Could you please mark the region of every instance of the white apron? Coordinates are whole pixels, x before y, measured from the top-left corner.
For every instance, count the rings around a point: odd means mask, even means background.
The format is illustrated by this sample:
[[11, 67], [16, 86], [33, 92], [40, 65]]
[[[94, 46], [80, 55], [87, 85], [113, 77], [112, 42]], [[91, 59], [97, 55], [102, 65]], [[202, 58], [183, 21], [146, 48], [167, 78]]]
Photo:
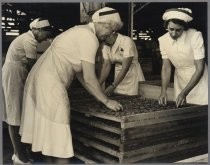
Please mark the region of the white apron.
[[[180, 38], [177, 39], [177, 41], [172, 40], [168, 33], [159, 38], [161, 54], [163, 59], [169, 59], [174, 66], [175, 66], [174, 85], [174, 95], [175, 99], [177, 98], [180, 93], [186, 86], [192, 77], [195, 71], [195, 67], [194, 60], [204, 59], [205, 55], [203, 41], [202, 34], [194, 29], [189, 29], [186, 31], [184, 31]], [[199, 82], [198, 83], [190, 92], [186, 97], [187, 103], [198, 104], [203, 105], [208, 104], [208, 74], [207, 65], [205, 65], [204, 73], [203, 74]]]
[[109, 60], [113, 63], [115, 64], [115, 78], [116, 78], [122, 68], [122, 64], [123, 58], [129, 57], [133, 57], [132, 63], [126, 75], [123, 80], [119, 83], [117, 87], [115, 88], [114, 93], [129, 95], [138, 95], [138, 91], [139, 81], [145, 81], [145, 79], [140, 65], [138, 61], [138, 53], [135, 44], [130, 37], [119, 34], [118, 34], [117, 38], [113, 46], [111, 47], [105, 45], [102, 50], [103, 55], [104, 59], [108, 59]]
[[[32, 151], [36, 152], [39, 151], [44, 155], [52, 156], [62, 158], [68, 158], [74, 156], [70, 126], [70, 99], [69, 101], [67, 90], [70, 86], [74, 78], [75, 72], [81, 72], [81, 60], [86, 60], [92, 62], [94, 62], [98, 44], [98, 40], [92, 31], [86, 29], [91, 29], [86, 26], [80, 26], [83, 28], [72, 28], [56, 37], [50, 47], [46, 51], [38, 60], [30, 72], [27, 78], [24, 91], [23, 110], [20, 131], [22, 143], [23, 142], [32, 144]], [[90, 49], [94, 44], [97, 46]], [[81, 50], [80, 50], [81, 47], [85, 47]], [[89, 42], [85, 41], [86, 38]]]
[[[136, 63], [132, 63], [125, 77], [124, 78], [118, 85], [115, 89], [114, 92], [119, 94], [132, 95], [138, 95], [138, 91], [139, 81], [145, 81], [145, 79], [140, 65], [137, 61]], [[116, 64], [115, 67], [115, 78], [116, 78], [122, 68], [122, 65]]]
[[67, 91], [68, 84], [70, 84], [74, 76], [74, 72], [71, 66], [68, 67], [69, 71], [68, 80], [62, 79], [62, 73], [57, 73], [63, 68], [53, 61], [59, 60], [54, 56], [52, 54], [52, 50], [48, 49], [39, 59], [30, 72], [26, 81], [24, 93], [23, 110], [20, 131], [21, 136], [21, 141], [27, 143], [32, 143], [32, 151], [36, 152], [41, 151], [43, 155], [65, 158], [74, 156], [72, 144], [72, 140], [70, 128], [70, 105], [68, 96]]
[[20, 62], [10, 62], [6, 61], [2, 69], [2, 83], [4, 98], [5, 99], [4, 102], [5, 103], [3, 111], [3, 120], [9, 124], [11, 125], [18, 126], [20, 125], [20, 121], [22, 109], [22, 104], [23, 92], [26, 78], [28, 74], [28, 72], [25, 66], [25, 65]]
[[36, 50], [37, 42], [32, 32], [28, 30], [28, 32], [22, 34], [13, 40], [8, 49], [6, 57], [5, 62], [2, 69], [2, 85], [3, 89], [4, 101], [5, 105], [3, 111], [3, 120], [9, 124], [9, 125], [20, 126], [20, 120], [22, 109], [22, 102], [24, 86], [26, 78], [28, 74], [28, 69], [27, 71], [26, 64], [28, 63], [27, 58], [36, 59]]
[[[208, 103], [208, 74], [207, 67], [205, 64], [205, 67], [204, 72], [202, 77], [198, 83], [190, 92], [187, 96], [186, 99], [188, 104], [189, 103], [203, 105], [209, 104]], [[181, 68], [177, 68], [175, 69], [174, 82], [174, 97], [177, 98], [178, 96], [185, 87], [190, 80], [192, 76], [195, 71], [195, 67], [194, 66], [192, 67]]]

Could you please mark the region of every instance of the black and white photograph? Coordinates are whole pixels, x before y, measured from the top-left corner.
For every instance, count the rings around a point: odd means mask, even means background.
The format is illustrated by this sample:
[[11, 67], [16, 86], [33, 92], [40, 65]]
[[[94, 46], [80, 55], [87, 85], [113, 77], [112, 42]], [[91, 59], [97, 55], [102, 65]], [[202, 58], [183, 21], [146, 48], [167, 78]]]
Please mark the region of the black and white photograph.
[[15, 165], [28, 164], [159, 164], [208, 164], [208, 81], [209, 25], [209, 6], [208, 1], [132, 1], [73, 1], [38, 1], [10, 2], [5, 0], [1, 2], [1, 61], [2, 65], [1, 74], [0, 127], [1, 131], [0, 142], [2, 147], [0, 151], [0, 164], [11, 164]]

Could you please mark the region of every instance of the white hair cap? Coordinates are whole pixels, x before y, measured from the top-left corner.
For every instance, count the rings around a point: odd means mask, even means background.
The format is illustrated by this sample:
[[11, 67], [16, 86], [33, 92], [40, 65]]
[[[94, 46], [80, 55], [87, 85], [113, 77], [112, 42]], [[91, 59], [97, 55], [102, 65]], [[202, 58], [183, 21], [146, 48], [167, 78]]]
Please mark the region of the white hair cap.
[[103, 7], [105, 8], [100, 9], [93, 14], [92, 17], [92, 21], [95, 22], [100, 22], [107, 23], [112, 22], [121, 23], [121, 19], [119, 14], [118, 11], [112, 8], [108, 7]]
[[178, 19], [182, 20], [187, 23], [193, 20], [192, 13], [191, 9], [187, 8], [172, 8], [174, 9], [170, 9], [166, 10], [162, 17], [162, 19], [166, 21], [170, 19]]
[[33, 28], [37, 29], [45, 27], [50, 26], [50, 24], [48, 20], [40, 20], [40, 18], [38, 18], [34, 20], [30, 23], [29, 27], [30, 25], [30, 29], [34, 29]]

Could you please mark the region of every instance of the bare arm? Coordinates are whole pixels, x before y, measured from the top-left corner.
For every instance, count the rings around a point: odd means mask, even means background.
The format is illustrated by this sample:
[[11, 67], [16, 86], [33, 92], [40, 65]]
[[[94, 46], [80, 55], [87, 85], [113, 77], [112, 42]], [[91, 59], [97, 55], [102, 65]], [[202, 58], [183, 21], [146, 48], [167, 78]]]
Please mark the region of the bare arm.
[[111, 62], [108, 60], [104, 60], [104, 62], [103, 62], [101, 71], [99, 79], [99, 83], [102, 85], [107, 78], [110, 72], [111, 68]]
[[83, 74], [82, 72], [77, 72], [76, 75], [77, 78], [84, 88], [91, 94], [92, 94], [88, 87], [86, 85], [84, 81]]
[[101, 87], [97, 79], [95, 72], [95, 65], [91, 63], [84, 61], [82, 61], [82, 65], [83, 75], [84, 81], [86, 86], [89, 90], [98, 100], [104, 104], [109, 108], [113, 110], [118, 110], [122, 109], [122, 105], [116, 101], [108, 99], [104, 94], [102, 91]]
[[105, 91], [106, 95], [111, 96], [109, 95], [113, 94], [114, 90], [121, 81], [123, 80], [127, 73], [129, 69], [132, 62], [133, 57], [126, 57], [128, 58], [124, 58], [122, 64], [122, 68], [118, 75], [117, 76], [112, 84], [113, 85], [108, 86]]
[[167, 103], [167, 97], [166, 93], [168, 85], [170, 81], [171, 73], [171, 63], [169, 59], [163, 59], [162, 69], [161, 74], [161, 93], [159, 99], [159, 104], [162, 105], [166, 105]]
[[191, 79], [186, 86], [181, 92], [176, 99], [176, 103], [177, 107], [180, 105], [184, 104], [183, 103], [186, 99], [186, 97], [193, 88], [197, 85], [203, 74], [205, 65], [204, 59], [199, 59], [201, 60], [194, 60], [195, 67], [196, 69], [194, 73], [191, 78]]
[[121, 71], [119, 73], [113, 83], [116, 87], [122, 80], [123, 80], [127, 73], [132, 63], [133, 57], [126, 57], [128, 58], [123, 58], [122, 67]]

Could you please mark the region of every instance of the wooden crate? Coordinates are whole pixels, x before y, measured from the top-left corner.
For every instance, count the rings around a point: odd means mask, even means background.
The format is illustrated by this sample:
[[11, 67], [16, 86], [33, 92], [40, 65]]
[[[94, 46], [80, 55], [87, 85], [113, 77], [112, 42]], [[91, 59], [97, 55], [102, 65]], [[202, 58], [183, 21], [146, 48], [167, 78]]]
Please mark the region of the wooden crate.
[[[188, 105], [177, 109], [174, 102], [169, 102], [167, 106], [163, 107], [158, 105], [157, 100], [143, 98], [139, 96], [115, 96], [114, 99], [119, 101], [124, 105], [124, 110], [120, 112], [111, 111], [101, 104], [93, 100], [87, 100], [82, 102], [73, 101], [71, 114], [72, 118], [71, 125], [74, 143], [74, 148], [78, 156], [97, 163], [133, 163], [156, 157], [163, 156], [180, 151], [189, 150], [200, 147], [206, 148], [208, 147], [207, 132], [208, 106]], [[80, 151], [88, 150], [90, 151], [86, 153]]]

